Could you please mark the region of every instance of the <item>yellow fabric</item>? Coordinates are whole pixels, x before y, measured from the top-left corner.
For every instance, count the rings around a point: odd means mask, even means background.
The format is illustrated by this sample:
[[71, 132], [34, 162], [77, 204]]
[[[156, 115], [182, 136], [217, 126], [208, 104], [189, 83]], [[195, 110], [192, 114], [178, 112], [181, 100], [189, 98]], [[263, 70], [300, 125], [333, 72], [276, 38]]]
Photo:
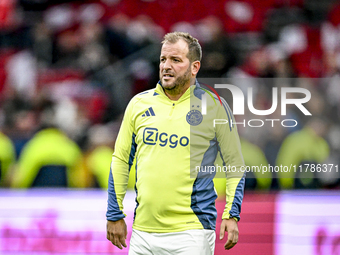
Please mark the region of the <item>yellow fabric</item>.
[[301, 162], [306, 161], [321, 163], [326, 160], [329, 155], [330, 151], [329, 146], [325, 139], [316, 135], [314, 131], [308, 127], [306, 127], [301, 130], [293, 133], [288, 136], [284, 141], [279, 151], [277, 159], [277, 166], [286, 166], [292, 170], [286, 173], [281, 170], [278, 174], [280, 178], [279, 182], [282, 188], [286, 189], [290, 189], [294, 187], [294, 177], [296, 173], [293, 171], [295, 166], [297, 170]]
[[32, 184], [41, 167], [52, 164], [57, 165], [63, 165], [67, 167], [67, 178], [69, 187], [86, 187], [86, 177], [82, 167], [82, 154], [80, 149], [75, 142], [71, 140], [63, 133], [59, 129], [50, 128], [41, 131], [36, 134], [25, 146], [18, 161], [17, 168], [13, 178], [12, 187], [19, 188], [29, 188]]
[[268, 166], [268, 162], [262, 150], [257, 146], [244, 139], [241, 139], [241, 141], [242, 153], [244, 157], [245, 163], [248, 166], [253, 166], [258, 167], [257, 169], [261, 172], [255, 171], [253, 171], [257, 181], [256, 189], [269, 189], [272, 181], [272, 175], [273, 174], [268, 171], [266, 172], [262, 172], [262, 166]]
[[100, 187], [104, 189], [108, 189], [108, 184], [109, 172], [113, 150], [113, 149], [107, 146], [98, 146], [92, 151], [86, 160], [87, 164], [86, 164], [90, 171], [96, 178]]
[[6, 180], [6, 177], [8, 173], [9, 168], [15, 163], [15, 151], [14, 146], [12, 142], [7, 136], [0, 132], [0, 157], [1, 171], [0, 186], [4, 185], [4, 180]]

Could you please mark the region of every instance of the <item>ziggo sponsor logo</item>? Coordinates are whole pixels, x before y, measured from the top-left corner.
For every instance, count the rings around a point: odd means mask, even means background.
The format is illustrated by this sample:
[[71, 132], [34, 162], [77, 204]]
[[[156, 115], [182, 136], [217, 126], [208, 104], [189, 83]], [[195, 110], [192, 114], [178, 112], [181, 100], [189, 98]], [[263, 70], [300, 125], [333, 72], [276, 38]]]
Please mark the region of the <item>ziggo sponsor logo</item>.
[[185, 136], [179, 137], [178, 135], [174, 134], [169, 135], [168, 133], [164, 132], [160, 133], [157, 128], [145, 128], [143, 134], [143, 142], [148, 145], [154, 145], [158, 144], [163, 147], [169, 145], [170, 148], [176, 148], [178, 144], [184, 147], [188, 145], [189, 143], [189, 138]]

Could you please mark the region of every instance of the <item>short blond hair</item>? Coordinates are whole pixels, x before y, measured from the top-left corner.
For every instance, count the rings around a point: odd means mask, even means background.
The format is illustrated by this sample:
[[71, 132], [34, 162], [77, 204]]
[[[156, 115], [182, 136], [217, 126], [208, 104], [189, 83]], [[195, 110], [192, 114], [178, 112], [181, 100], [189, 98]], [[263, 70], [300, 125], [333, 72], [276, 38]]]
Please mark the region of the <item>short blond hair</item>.
[[172, 32], [166, 34], [163, 39], [162, 44], [168, 43], [172, 43], [172, 44], [177, 42], [181, 39], [187, 42], [189, 51], [187, 55], [188, 59], [192, 62], [197, 61], [201, 61], [202, 55], [202, 50], [201, 46], [196, 38], [195, 38], [188, 33], [182, 32]]

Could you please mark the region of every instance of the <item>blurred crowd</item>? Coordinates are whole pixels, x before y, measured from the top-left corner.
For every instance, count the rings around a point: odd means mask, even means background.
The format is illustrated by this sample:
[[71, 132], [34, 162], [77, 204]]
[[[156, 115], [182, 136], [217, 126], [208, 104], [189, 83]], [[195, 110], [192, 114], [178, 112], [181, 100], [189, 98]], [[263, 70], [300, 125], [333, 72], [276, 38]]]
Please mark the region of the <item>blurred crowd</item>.
[[[194, 1], [138, 0], [59, 1], [47, 0], [2, 0], [0, 4], [0, 186], [19, 188], [57, 186], [84, 188], [106, 188], [112, 152], [124, 110], [130, 98], [137, 93], [154, 87], [158, 79], [158, 70], [160, 43], [164, 34], [171, 31], [186, 31], [198, 38], [203, 48], [203, 59], [198, 78], [229, 78], [241, 81], [239, 87], [253, 87], [256, 109], [269, 109], [271, 104], [272, 87], [304, 87], [311, 91], [312, 99], [307, 105], [314, 117], [307, 118], [297, 109], [293, 108], [288, 111], [289, 117], [300, 120], [295, 128], [259, 128], [239, 127], [246, 165], [287, 165], [322, 164], [335, 165], [328, 173], [307, 172], [305, 177], [272, 175], [252, 176], [247, 183], [247, 189], [268, 190], [299, 188], [340, 188], [340, 173], [334, 168], [340, 164], [340, 91], [339, 87], [340, 53], [340, 2], [333, 0], [219, 0], [215, 1], [201, 0]], [[285, 181], [276, 178], [285, 176]], [[128, 186], [133, 187], [133, 179]]]

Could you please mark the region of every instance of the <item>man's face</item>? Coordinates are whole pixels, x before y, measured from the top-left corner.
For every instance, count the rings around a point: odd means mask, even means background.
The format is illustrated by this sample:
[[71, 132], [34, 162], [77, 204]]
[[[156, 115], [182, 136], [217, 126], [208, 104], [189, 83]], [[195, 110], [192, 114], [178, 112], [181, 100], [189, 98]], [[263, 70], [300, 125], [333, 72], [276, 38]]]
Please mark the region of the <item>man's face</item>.
[[179, 90], [183, 87], [190, 87], [190, 78], [192, 78], [191, 65], [190, 61], [187, 57], [188, 51], [188, 44], [184, 40], [180, 39], [180, 40], [173, 44], [168, 42], [164, 43], [161, 50], [160, 61], [160, 78], [162, 85], [165, 90]]

